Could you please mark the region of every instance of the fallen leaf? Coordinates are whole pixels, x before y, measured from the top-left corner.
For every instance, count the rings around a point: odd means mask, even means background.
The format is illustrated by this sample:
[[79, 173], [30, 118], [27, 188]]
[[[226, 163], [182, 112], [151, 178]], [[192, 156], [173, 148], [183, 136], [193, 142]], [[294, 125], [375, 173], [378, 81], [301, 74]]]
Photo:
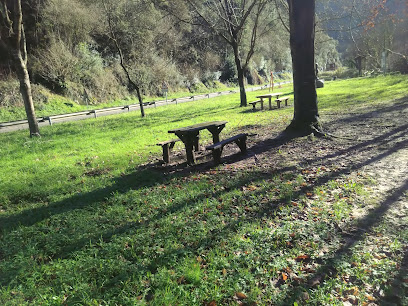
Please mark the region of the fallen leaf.
[[357, 287], [353, 287], [353, 288], [346, 290], [343, 292], [347, 295], [352, 295], [357, 296], [359, 293], [359, 291]]
[[178, 284], [181, 284], [185, 282], [185, 277], [183, 276], [181, 276], [177, 281]]
[[365, 297], [366, 297], [368, 301], [372, 302], [376, 300], [373, 296], [366, 294]]
[[213, 300], [206, 305], [211, 306], [216, 306], [217, 305], [215, 301], [216, 300]]
[[299, 262], [302, 261], [304, 261], [310, 259], [310, 256], [308, 255], [299, 255], [295, 260]]
[[246, 299], [247, 297], [244, 293], [240, 292], [236, 292], [235, 294], [238, 299]]
[[288, 275], [287, 274], [283, 272], [282, 275], [283, 282], [284, 280], [285, 282], [288, 278]]

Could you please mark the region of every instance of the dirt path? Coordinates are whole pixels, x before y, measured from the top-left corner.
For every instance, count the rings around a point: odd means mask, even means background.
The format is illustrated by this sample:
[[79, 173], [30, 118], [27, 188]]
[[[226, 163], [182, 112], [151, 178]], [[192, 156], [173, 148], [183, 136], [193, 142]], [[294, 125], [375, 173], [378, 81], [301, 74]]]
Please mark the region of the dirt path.
[[[343, 180], [346, 184], [362, 178], [372, 181], [366, 187], [368, 194], [360, 203], [355, 203], [350, 217], [354, 220], [340, 231], [349, 237], [335, 254], [340, 257], [352, 253], [360, 257], [367, 252], [373, 256], [373, 260], [381, 262], [389, 259], [389, 265], [397, 265], [393, 270], [389, 291], [385, 292], [379, 287], [365, 288], [367, 296], [385, 305], [403, 305], [407, 304], [408, 262], [408, 246], [403, 244], [401, 253], [393, 252], [393, 245], [400, 241], [407, 242], [408, 216], [408, 122], [408, 99], [396, 101], [391, 104], [367, 110], [361, 109], [349, 114], [322, 113], [323, 125], [329, 132], [341, 137], [333, 140], [317, 139], [311, 136], [293, 140], [282, 144], [270, 138], [270, 132], [266, 131], [255, 140], [249, 152], [253, 157], [236, 162], [235, 166], [240, 168], [255, 167], [272, 168], [283, 172], [287, 169], [301, 173], [305, 169], [323, 169], [327, 172], [315, 181], [316, 186], [323, 185], [332, 180]], [[343, 297], [344, 305], [354, 305], [358, 299], [354, 295]], [[365, 305], [379, 305], [376, 301]]]

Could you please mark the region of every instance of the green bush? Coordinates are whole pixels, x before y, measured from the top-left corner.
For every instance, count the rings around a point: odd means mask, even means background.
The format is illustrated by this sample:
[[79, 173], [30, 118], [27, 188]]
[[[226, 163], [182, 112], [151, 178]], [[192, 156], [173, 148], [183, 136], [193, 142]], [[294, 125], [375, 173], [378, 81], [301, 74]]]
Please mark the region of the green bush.
[[324, 79], [330, 79], [337, 78], [342, 79], [353, 78], [358, 77], [358, 70], [353, 68], [341, 67], [339, 67], [339, 68], [333, 71], [327, 71], [319, 72], [319, 78]]
[[22, 106], [23, 104], [19, 90], [19, 84], [17, 80], [15, 79], [10, 78], [0, 82], [0, 107]]

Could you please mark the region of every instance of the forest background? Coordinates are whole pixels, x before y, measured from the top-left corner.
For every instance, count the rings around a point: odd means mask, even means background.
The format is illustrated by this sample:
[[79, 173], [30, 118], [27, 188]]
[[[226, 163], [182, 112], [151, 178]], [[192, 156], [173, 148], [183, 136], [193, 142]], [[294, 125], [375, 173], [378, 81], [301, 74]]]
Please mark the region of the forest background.
[[[22, 5], [28, 55], [28, 66], [33, 87], [33, 96], [36, 109], [40, 109], [48, 104], [66, 99], [79, 104], [94, 104], [134, 97], [135, 89], [129, 80], [137, 84], [143, 97], [163, 96], [163, 84], [171, 92], [183, 91], [200, 92], [237, 84], [237, 69], [233, 48], [224, 41], [219, 29], [223, 28], [223, 20], [215, 10], [217, 1], [207, 1], [205, 6], [202, 1], [154, 0], [25, 0]], [[408, 2], [404, 0], [318, 0], [317, 4], [316, 33], [316, 60], [322, 77], [351, 77], [359, 75], [398, 71], [404, 73], [408, 72], [407, 13]], [[258, 1], [258, 10], [252, 10], [245, 21], [240, 36], [238, 58], [249, 61], [243, 72], [245, 84], [262, 84], [269, 81], [273, 71], [275, 79], [291, 79], [291, 62], [289, 40], [287, 2], [282, 0]], [[0, 43], [0, 109], [23, 106], [16, 77], [7, 49]], [[242, 1], [236, 1], [239, 8]]]

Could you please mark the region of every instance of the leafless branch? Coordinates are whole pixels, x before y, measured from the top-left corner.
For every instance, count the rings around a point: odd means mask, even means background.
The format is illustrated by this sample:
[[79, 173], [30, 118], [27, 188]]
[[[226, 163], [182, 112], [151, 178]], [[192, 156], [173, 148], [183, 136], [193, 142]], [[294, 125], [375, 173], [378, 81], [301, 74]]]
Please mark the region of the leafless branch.
[[287, 31], [289, 33], [290, 33], [290, 29], [289, 28], [284, 21], [280, 12], [279, 6], [277, 2], [279, 0], [275, 0], [276, 11], [277, 11], [279, 18], [282, 24]]

